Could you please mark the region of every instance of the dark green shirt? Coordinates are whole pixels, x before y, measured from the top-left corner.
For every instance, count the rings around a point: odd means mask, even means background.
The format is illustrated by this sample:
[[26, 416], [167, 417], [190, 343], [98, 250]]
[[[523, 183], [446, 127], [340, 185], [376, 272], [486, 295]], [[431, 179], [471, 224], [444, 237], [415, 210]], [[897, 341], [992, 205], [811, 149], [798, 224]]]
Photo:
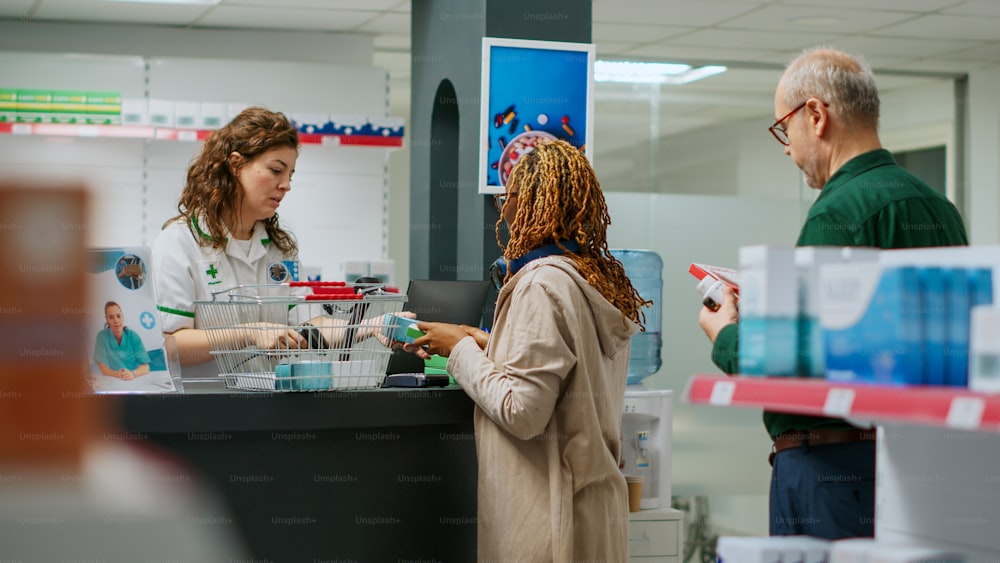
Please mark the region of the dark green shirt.
[[[955, 206], [943, 196], [898, 165], [888, 151], [879, 149], [858, 156], [843, 165], [827, 182], [811, 207], [798, 239], [796, 246], [864, 246], [885, 249], [967, 245], [968, 241], [963, 221]], [[790, 430], [806, 430], [816, 428], [851, 428], [846, 422], [839, 419], [806, 416], [764, 411], [764, 423], [771, 437]], [[738, 368], [738, 328], [736, 324], [725, 327], [719, 334], [712, 351], [713, 362], [726, 373], [735, 373]]]

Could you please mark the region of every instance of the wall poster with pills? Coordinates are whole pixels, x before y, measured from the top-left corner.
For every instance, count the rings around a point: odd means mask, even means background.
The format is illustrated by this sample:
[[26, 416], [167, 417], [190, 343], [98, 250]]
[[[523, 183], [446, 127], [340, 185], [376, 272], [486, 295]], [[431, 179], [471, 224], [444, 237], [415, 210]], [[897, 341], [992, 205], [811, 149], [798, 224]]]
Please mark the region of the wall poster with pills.
[[522, 40], [484, 37], [482, 59], [479, 182], [479, 193], [486, 194], [504, 193], [507, 176], [522, 155], [531, 151], [537, 142], [547, 139], [562, 139], [579, 148], [590, 158], [593, 153], [592, 141], [593, 125], [593, 71], [595, 48], [593, 44]]

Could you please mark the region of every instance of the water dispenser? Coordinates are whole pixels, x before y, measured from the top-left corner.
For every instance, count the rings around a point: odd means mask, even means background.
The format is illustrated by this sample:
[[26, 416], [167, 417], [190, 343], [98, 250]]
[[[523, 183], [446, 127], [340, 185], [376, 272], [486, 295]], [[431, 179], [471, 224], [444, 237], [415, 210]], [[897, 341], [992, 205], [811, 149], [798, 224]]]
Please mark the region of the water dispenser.
[[627, 388], [623, 405], [622, 430], [622, 449], [621, 468], [624, 475], [642, 475], [644, 479], [640, 509], [669, 508], [671, 503], [672, 390], [649, 390], [637, 385], [638, 388]]
[[632, 337], [630, 358], [627, 382], [630, 386], [639, 383], [644, 379], [656, 373], [661, 368], [662, 326], [661, 320], [662, 302], [662, 278], [663, 262], [661, 257], [655, 252], [647, 250], [620, 249], [611, 251], [612, 255], [623, 263], [626, 274], [643, 299], [653, 301], [652, 305], [643, 309], [645, 316], [645, 332], [639, 332]]

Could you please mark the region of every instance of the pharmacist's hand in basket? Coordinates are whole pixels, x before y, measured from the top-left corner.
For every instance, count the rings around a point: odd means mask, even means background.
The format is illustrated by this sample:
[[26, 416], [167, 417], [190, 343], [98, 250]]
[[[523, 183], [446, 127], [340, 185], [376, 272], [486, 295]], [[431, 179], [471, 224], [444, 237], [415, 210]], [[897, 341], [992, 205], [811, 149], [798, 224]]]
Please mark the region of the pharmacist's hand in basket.
[[726, 286], [722, 288], [723, 297], [723, 301], [718, 310], [714, 312], [706, 306], [700, 307], [699, 319], [699, 323], [711, 342], [714, 343], [722, 329], [728, 325], [738, 323], [739, 319], [739, 315], [737, 307], [737, 298], [731, 287]]
[[447, 358], [459, 341], [469, 336], [469, 327], [447, 323], [427, 322], [419, 322], [416, 327], [427, 334], [414, 340], [414, 345], [423, 349], [428, 354], [436, 354]]
[[262, 322], [246, 325], [253, 328], [247, 332], [248, 344], [253, 345], [260, 349], [297, 349], [309, 347], [308, 341], [297, 331], [285, 325]]

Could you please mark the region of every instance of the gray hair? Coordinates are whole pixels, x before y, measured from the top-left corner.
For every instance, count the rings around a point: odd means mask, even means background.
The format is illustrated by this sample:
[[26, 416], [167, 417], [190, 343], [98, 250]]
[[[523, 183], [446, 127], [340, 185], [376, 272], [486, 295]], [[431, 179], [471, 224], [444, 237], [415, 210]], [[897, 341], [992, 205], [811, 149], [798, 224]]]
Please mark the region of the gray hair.
[[878, 90], [872, 70], [862, 57], [826, 47], [808, 49], [788, 64], [782, 78], [786, 104], [790, 107], [796, 106], [810, 97], [815, 97], [837, 107], [839, 113], [846, 121], [877, 128], [880, 109]]

